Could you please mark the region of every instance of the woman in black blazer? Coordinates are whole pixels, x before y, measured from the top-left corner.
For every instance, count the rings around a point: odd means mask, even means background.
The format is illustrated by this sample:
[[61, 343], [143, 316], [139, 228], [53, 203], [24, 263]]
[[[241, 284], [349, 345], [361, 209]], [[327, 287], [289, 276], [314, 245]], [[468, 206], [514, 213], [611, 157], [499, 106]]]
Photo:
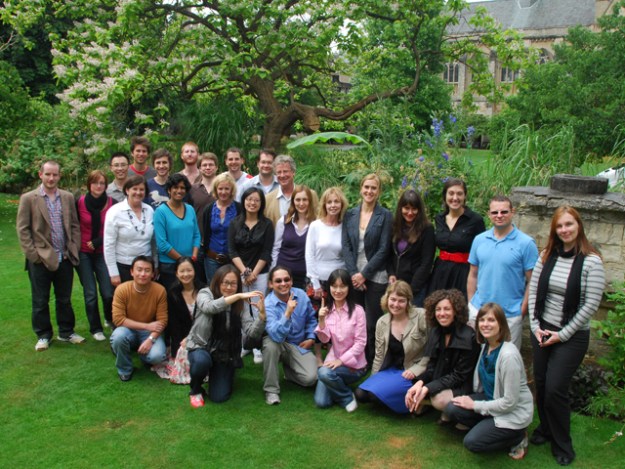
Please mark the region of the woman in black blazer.
[[379, 205], [378, 200], [381, 190], [381, 180], [376, 174], [369, 174], [362, 179], [360, 191], [362, 200], [360, 205], [349, 210], [346, 214], [343, 222], [342, 233], [343, 256], [347, 269], [351, 276], [352, 283], [356, 291], [356, 301], [365, 308], [367, 324], [367, 341], [366, 354], [368, 365], [372, 363], [374, 355], [375, 335], [375, 329], [377, 321], [382, 314], [380, 302], [388, 283], [388, 276], [386, 270], [391, 243], [392, 216], [390, 211]]

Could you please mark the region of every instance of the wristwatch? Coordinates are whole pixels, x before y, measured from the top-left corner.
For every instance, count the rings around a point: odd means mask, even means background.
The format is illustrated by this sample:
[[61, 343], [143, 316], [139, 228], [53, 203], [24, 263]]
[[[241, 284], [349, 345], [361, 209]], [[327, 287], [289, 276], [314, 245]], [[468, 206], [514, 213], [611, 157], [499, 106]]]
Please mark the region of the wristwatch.
[[154, 337], [150, 335], [149, 338], [153, 344], [156, 342], [156, 338], [154, 338]]

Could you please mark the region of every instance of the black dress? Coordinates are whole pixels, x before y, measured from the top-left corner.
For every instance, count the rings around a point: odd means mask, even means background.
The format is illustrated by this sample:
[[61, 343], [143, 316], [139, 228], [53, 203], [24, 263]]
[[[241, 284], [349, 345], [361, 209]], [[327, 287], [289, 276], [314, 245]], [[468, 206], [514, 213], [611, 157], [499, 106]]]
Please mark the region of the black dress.
[[[485, 231], [485, 225], [482, 217], [466, 207], [463, 213], [458, 220], [451, 231], [447, 225], [445, 219], [446, 213], [439, 213], [435, 218], [435, 225], [436, 229], [435, 236], [436, 245], [439, 250], [451, 253], [466, 253], [468, 257], [473, 240], [479, 234]], [[439, 289], [448, 289], [455, 288], [461, 291], [467, 297], [467, 279], [470, 267], [469, 263], [461, 263], [448, 260], [443, 260], [437, 257], [430, 278], [428, 289], [428, 294]]]

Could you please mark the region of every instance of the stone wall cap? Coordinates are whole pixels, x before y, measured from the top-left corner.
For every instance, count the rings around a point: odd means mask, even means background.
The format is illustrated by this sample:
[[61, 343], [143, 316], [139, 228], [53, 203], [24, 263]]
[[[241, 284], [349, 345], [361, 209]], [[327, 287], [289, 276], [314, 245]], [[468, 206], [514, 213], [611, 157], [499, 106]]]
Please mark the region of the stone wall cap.
[[607, 193], [608, 184], [608, 180], [604, 178], [592, 176], [583, 176], [563, 174], [556, 174], [551, 178], [550, 188], [555, 191], [579, 194], [594, 194], [599, 195]]

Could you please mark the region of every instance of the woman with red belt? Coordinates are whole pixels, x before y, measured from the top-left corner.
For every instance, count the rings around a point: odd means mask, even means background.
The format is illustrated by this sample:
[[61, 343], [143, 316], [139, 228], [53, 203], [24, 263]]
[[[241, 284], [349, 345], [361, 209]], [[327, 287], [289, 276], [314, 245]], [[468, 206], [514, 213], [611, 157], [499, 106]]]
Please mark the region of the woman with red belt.
[[445, 206], [445, 210], [435, 216], [435, 238], [436, 246], [439, 250], [439, 255], [436, 260], [430, 278], [428, 289], [428, 294], [441, 289], [458, 289], [467, 297], [467, 280], [469, 269], [468, 258], [472, 242], [477, 235], [485, 231], [484, 219], [466, 206], [467, 187], [463, 180], [455, 178], [450, 178], [445, 182], [442, 193]]

